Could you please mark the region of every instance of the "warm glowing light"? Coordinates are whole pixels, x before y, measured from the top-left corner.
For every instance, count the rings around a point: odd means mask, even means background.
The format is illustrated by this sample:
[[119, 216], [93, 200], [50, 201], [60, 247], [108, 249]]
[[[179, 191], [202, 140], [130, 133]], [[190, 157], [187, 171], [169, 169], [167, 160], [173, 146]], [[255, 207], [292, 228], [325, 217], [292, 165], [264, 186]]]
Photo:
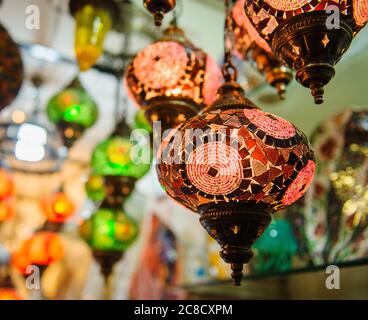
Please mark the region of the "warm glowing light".
[[59, 192], [51, 196], [42, 200], [41, 205], [48, 221], [53, 222], [59, 223], [63, 223], [73, 215], [75, 211], [75, 206], [65, 194], [61, 192]]
[[11, 115], [11, 118], [14, 123], [19, 124], [23, 123], [25, 121], [26, 117], [25, 113], [23, 111], [19, 110], [14, 110]]
[[15, 289], [11, 288], [0, 288], [0, 300], [22, 300], [22, 298]]
[[0, 200], [3, 200], [13, 195], [14, 191], [14, 186], [13, 181], [9, 173], [2, 169], [0, 169]]
[[63, 258], [64, 254], [64, 247], [62, 241], [56, 233], [41, 231], [36, 233], [30, 238], [22, 242], [19, 248], [13, 253], [12, 258], [12, 263], [21, 273], [25, 273], [27, 266], [32, 265], [47, 266], [58, 261]]
[[2, 200], [0, 203], [0, 223], [7, 220], [11, 219], [14, 215], [15, 213], [14, 202], [10, 200]]

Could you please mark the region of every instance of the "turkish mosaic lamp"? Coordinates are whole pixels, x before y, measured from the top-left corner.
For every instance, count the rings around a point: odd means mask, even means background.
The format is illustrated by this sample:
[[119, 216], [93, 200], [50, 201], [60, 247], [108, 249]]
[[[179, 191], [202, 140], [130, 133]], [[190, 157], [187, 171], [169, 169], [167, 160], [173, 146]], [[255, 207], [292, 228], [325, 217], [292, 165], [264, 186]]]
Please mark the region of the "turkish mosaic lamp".
[[108, 278], [112, 271], [114, 264], [121, 259], [125, 251], [131, 246], [138, 236], [138, 224], [121, 209], [117, 208], [110, 208], [103, 206], [90, 216], [90, 218], [84, 221], [80, 228], [80, 235], [86, 242], [91, 249], [94, 257], [101, 266], [101, 271], [107, 281]]
[[17, 95], [21, 87], [23, 80], [24, 75], [23, 64], [20, 51], [18, 46], [13, 40], [9, 34], [5, 27], [0, 24], [0, 94], [0, 111], [9, 105], [10, 105]]
[[190, 42], [185, 35], [183, 30], [175, 26], [170, 26], [164, 32], [160, 39], [142, 50], [135, 56], [129, 65], [125, 77], [125, 84], [130, 97], [144, 111], [149, 123], [160, 120], [163, 130], [174, 128], [196, 114], [205, 106], [215, 100], [217, 90], [221, 84], [222, 80], [220, 69], [210, 56]]
[[255, 252], [255, 256], [251, 262], [250, 265], [252, 272], [257, 273], [280, 272], [289, 271], [292, 267], [292, 258], [296, 255], [298, 246], [291, 224], [286, 219], [274, 219], [260, 238], [256, 241], [252, 247]]
[[56, 125], [63, 139], [65, 146], [70, 147], [74, 144], [76, 140], [80, 138], [87, 129], [94, 125], [98, 118], [99, 110], [98, 112], [98, 107], [94, 100], [82, 86], [77, 77], [68, 86], [51, 98], [47, 105], [46, 111], [47, 113], [48, 119]]
[[233, 25], [232, 30], [233, 30], [234, 52], [240, 59], [245, 60], [253, 61], [258, 70], [265, 78], [267, 82], [276, 89], [281, 99], [285, 99], [287, 85], [289, 84], [293, 76], [292, 70], [283, 63], [276, 59], [265, 39], [261, 38], [245, 13], [244, 8], [245, 0], [238, 0], [234, 5], [231, 13], [231, 17]]
[[252, 257], [251, 245], [264, 231], [271, 220], [271, 213], [287, 207], [303, 196], [313, 179], [315, 168], [314, 156], [305, 135], [289, 122], [277, 116], [260, 110], [243, 95], [243, 91], [235, 81], [228, 81], [219, 89], [218, 99], [201, 114], [192, 118], [177, 128], [170, 138], [162, 143], [157, 172], [160, 183], [171, 197], [189, 209], [200, 214], [200, 222], [207, 231], [222, 247], [220, 256], [232, 266], [234, 283], [239, 286], [243, 267]]
[[298, 0], [294, 1], [282, 0], [246, 0], [244, 9], [254, 27], [271, 48], [277, 59], [284, 62], [296, 71], [296, 78], [299, 83], [310, 89], [316, 104], [321, 104], [323, 101], [324, 87], [335, 75], [334, 67], [348, 49], [354, 37], [358, 32], [368, 21], [368, 0]]
[[316, 265], [366, 257], [367, 248], [365, 242], [368, 223], [368, 189], [367, 185], [368, 145], [368, 112], [364, 110], [356, 110], [348, 109], [325, 120], [315, 131], [312, 137], [312, 141], [316, 154], [316, 160], [319, 169], [312, 185], [304, 200], [299, 201], [297, 205], [288, 209], [288, 217], [292, 223], [300, 243], [304, 245], [304, 255], [308, 257], [312, 263]]

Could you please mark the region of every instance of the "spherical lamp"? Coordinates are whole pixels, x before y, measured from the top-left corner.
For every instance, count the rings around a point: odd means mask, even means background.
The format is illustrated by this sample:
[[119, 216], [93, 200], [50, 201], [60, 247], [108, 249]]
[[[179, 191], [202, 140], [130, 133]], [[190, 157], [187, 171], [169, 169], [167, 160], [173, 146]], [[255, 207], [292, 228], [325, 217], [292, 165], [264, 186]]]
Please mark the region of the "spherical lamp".
[[22, 242], [18, 250], [13, 253], [12, 258], [12, 264], [24, 275], [26, 271], [28, 265], [35, 265], [41, 268], [41, 272], [48, 266], [62, 259], [64, 255], [64, 247], [61, 238], [57, 234], [52, 232], [38, 231], [30, 238]]
[[120, 260], [123, 254], [135, 240], [138, 234], [138, 224], [121, 209], [113, 208], [102, 206], [99, 210], [92, 214], [90, 218], [84, 221], [80, 228], [80, 233], [82, 237], [87, 243], [92, 250], [95, 258], [100, 263], [102, 274], [107, 278], [111, 274], [113, 266], [118, 260]]
[[90, 175], [84, 186], [88, 198], [95, 202], [99, 202], [103, 200], [105, 198], [105, 194], [104, 177], [97, 175]]
[[47, 115], [50, 121], [56, 125], [63, 139], [65, 145], [69, 148], [73, 145], [76, 140], [81, 137], [85, 130], [94, 125], [98, 117], [98, 108], [96, 104], [80, 83], [78, 79], [74, 79], [73, 82], [61, 91], [51, 98], [47, 105]]
[[64, 192], [58, 192], [42, 200], [41, 205], [44, 212], [46, 216], [48, 222], [61, 224], [68, 220], [75, 212], [75, 206]]
[[368, 0], [347, 0], [343, 1], [327, 0], [300, 0], [296, 1], [256, 0], [246, 0], [245, 11], [255, 28], [271, 47], [273, 52], [279, 60], [283, 61], [296, 71], [296, 79], [304, 86], [310, 89], [317, 105], [323, 102], [324, 87], [335, 75], [334, 66], [348, 49], [354, 36], [368, 22]]
[[277, 116], [260, 110], [251, 102], [244, 97], [242, 88], [227, 74], [227, 81], [219, 90], [219, 98], [201, 114], [180, 125], [169, 141], [163, 142], [161, 155], [157, 167], [158, 178], [168, 195], [191, 210], [200, 214], [200, 222], [207, 231], [222, 247], [221, 256], [226, 262], [231, 264], [234, 283], [239, 286], [242, 275], [243, 263], [247, 263], [252, 256], [251, 245], [264, 231], [271, 220], [271, 213], [287, 207], [303, 195], [312, 181], [315, 169], [314, 156], [305, 135], [289, 122]]
[[145, 113], [150, 123], [161, 120], [162, 130], [174, 128], [196, 114], [206, 105], [214, 101], [217, 90], [221, 84], [222, 79], [220, 70], [212, 58], [200, 49], [194, 46], [186, 37], [183, 30], [171, 25], [164, 33], [163, 37], [156, 42], [146, 47], [136, 55], [128, 66], [125, 81], [129, 95]]

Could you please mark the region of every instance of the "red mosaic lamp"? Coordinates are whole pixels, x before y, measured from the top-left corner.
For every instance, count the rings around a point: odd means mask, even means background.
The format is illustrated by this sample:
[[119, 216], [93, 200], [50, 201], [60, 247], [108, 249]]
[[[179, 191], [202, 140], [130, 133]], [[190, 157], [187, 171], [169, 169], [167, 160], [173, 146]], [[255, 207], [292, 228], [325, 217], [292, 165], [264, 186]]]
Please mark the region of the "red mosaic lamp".
[[175, 8], [176, 4], [176, 0], [144, 0], [143, 3], [145, 8], [153, 15], [156, 27], [157, 26], [161, 26], [163, 19], [165, 14], [171, 11]]
[[[167, 140], [162, 142], [160, 156], [156, 167], [159, 180], [169, 196], [191, 210], [200, 214], [200, 222], [206, 230], [221, 246], [220, 254], [223, 260], [231, 265], [234, 284], [240, 286], [242, 275], [243, 264], [249, 262], [252, 256], [251, 246], [262, 234], [271, 220], [271, 214], [290, 205], [305, 193], [313, 179], [315, 168], [314, 155], [310, 147], [306, 136], [293, 125], [280, 117], [260, 110], [250, 101], [244, 97], [244, 92], [236, 82], [236, 70], [231, 62], [231, 48], [225, 47], [225, 61], [223, 71], [226, 83], [218, 90], [218, 99], [201, 113], [178, 127]], [[228, 17], [225, 35], [225, 44], [229, 42], [231, 21]], [[228, 13], [230, 4], [226, 0]]]
[[233, 7], [231, 14], [231, 16], [233, 23], [233, 38], [235, 54], [242, 59], [247, 60], [249, 59], [254, 61], [257, 68], [260, 73], [265, 76], [266, 80], [271, 86], [275, 87], [281, 99], [285, 98], [287, 84], [288, 85], [293, 77], [292, 70], [287, 66], [275, 58], [270, 48], [264, 39], [260, 37], [258, 33], [249, 20], [244, 11], [245, 0], [238, 0]]
[[[297, 0], [293, 1], [283, 0], [246, 0], [244, 8], [253, 25], [263, 39], [267, 42], [278, 59], [285, 62], [296, 71], [296, 78], [299, 83], [310, 89], [316, 104], [323, 103], [324, 86], [332, 79], [335, 73], [334, 66], [348, 49], [354, 36], [368, 22], [368, 0]], [[340, 19], [335, 19], [337, 14]]]
[[125, 81], [129, 95], [145, 113], [146, 117], [150, 123], [160, 120], [163, 129], [174, 128], [198, 113], [203, 107], [214, 101], [216, 93], [222, 82], [221, 72], [213, 59], [203, 51], [192, 44], [186, 37], [183, 31], [176, 26], [172, 25], [165, 30], [162, 38], [140, 51], [128, 66]]

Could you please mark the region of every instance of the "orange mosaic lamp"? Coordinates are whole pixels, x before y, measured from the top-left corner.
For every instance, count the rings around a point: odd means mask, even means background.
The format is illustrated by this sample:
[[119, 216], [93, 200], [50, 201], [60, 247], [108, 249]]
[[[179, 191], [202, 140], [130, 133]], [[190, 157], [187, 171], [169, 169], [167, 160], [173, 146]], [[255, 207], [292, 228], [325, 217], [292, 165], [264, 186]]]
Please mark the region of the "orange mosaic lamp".
[[32, 237], [22, 242], [20, 246], [17, 251], [12, 254], [12, 265], [18, 269], [22, 274], [26, 274], [27, 268], [30, 265], [35, 265], [44, 268], [62, 259], [64, 255], [64, 247], [60, 236], [52, 232], [40, 231], [35, 233]]

